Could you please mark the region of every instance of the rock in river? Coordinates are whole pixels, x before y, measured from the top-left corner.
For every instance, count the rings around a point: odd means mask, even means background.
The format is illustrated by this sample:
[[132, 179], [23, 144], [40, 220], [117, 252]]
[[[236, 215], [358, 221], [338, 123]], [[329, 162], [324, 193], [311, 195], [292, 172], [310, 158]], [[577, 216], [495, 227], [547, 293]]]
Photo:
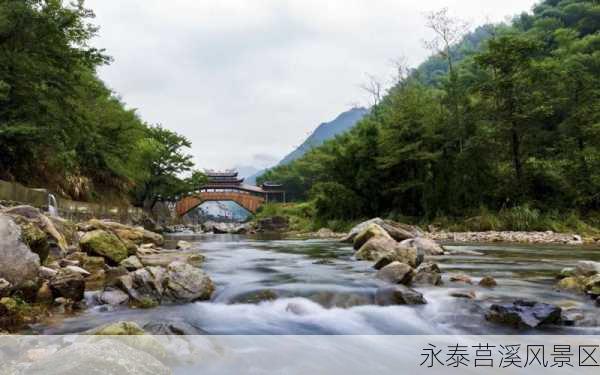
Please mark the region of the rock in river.
[[360, 249], [365, 243], [371, 239], [380, 237], [385, 238], [391, 240], [395, 242], [389, 234], [380, 226], [378, 224], [372, 223], [367, 226], [364, 230], [357, 234], [354, 240], [353, 245], [355, 250]]
[[129, 301], [129, 296], [124, 292], [118, 289], [107, 289], [103, 291], [103, 292], [96, 296], [97, 302], [104, 305], [108, 305], [115, 306], [125, 304]]
[[115, 235], [107, 231], [101, 230], [94, 230], [87, 233], [81, 238], [80, 243], [81, 248], [89, 254], [102, 256], [110, 263], [115, 265], [118, 264], [128, 256], [128, 251], [124, 243]]
[[13, 288], [18, 289], [25, 284], [38, 281], [38, 270], [40, 266], [40, 259], [38, 255], [32, 252], [26, 244], [21, 240], [21, 231], [19, 227], [9, 215], [0, 214], [0, 277], [9, 282]]
[[201, 270], [186, 263], [180, 262], [172, 262], [167, 268], [167, 280], [165, 286], [165, 296], [174, 301], [183, 302], [190, 302], [198, 300], [209, 300], [214, 290], [214, 286], [210, 278]]
[[214, 290], [214, 286], [210, 278], [200, 269], [183, 262], [176, 261], [169, 264], [167, 268], [161, 267], [147, 267], [137, 270], [119, 278], [119, 287], [124, 291], [134, 300], [138, 302], [153, 301], [157, 303], [166, 302], [190, 302], [198, 300], [206, 300], [210, 298]]
[[575, 270], [575, 274], [579, 276], [585, 276], [587, 277], [595, 275], [599, 273], [600, 273], [600, 262], [586, 261], [579, 261], [576, 265]]
[[376, 274], [376, 278], [395, 284], [402, 284], [409, 285], [414, 277], [414, 270], [409, 265], [402, 263], [398, 262], [394, 262], [379, 270]]
[[375, 268], [378, 269], [382, 268], [388, 264], [395, 261], [408, 264], [412, 267], [418, 266], [422, 262], [422, 257], [419, 257], [416, 249], [404, 247], [392, 239], [383, 237], [374, 237], [365, 243], [355, 254], [356, 259], [361, 260], [370, 260], [375, 261]]
[[429, 262], [420, 265], [416, 270], [416, 274], [413, 280], [413, 284], [418, 285], [431, 285], [438, 286], [442, 284], [441, 270], [437, 264]]
[[401, 246], [402, 245], [415, 248], [418, 252], [431, 256], [443, 255], [444, 249], [435, 241], [427, 238], [419, 237], [415, 237], [417, 238], [408, 239], [401, 242]]
[[483, 287], [490, 288], [492, 288], [496, 286], [497, 284], [496, 280], [493, 277], [489, 276], [485, 276], [479, 281], [479, 285]]
[[50, 280], [49, 285], [55, 298], [62, 297], [70, 299], [73, 301], [78, 301], [82, 300], [84, 296], [85, 284], [83, 276], [79, 273], [66, 269], [62, 269]]
[[375, 303], [380, 306], [395, 305], [410, 305], [425, 304], [427, 303], [422, 294], [403, 285], [396, 285], [392, 286], [380, 287], [375, 294]]
[[510, 304], [493, 304], [486, 315], [486, 319], [493, 322], [508, 325], [517, 328], [534, 328], [542, 325], [551, 324], [557, 324], [561, 322], [561, 308], [557, 306], [538, 302], [518, 300]]

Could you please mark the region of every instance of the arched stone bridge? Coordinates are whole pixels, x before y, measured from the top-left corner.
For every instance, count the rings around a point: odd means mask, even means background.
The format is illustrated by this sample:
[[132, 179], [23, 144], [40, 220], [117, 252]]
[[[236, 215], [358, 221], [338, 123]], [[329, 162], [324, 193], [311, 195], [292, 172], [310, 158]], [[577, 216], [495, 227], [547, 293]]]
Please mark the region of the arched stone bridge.
[[241, 192], [211, 191], [201, 191], [189, 196], [183, 198], [177, 202], [176, 209], [177, 215], [181, 217], [198, 206], [205, 202], [212, 201], [233, 201], [253, 214], [255, 214], [260, 206], [265, 202], [265, 198], [263, 197]]

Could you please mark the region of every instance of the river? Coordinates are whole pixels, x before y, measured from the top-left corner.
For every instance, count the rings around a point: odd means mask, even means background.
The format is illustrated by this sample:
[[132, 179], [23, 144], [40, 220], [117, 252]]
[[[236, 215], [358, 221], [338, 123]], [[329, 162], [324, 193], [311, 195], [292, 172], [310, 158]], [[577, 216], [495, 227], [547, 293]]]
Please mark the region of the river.
[[[580, 317], [577, 325], [538, 329], [531, 333], [566, 334], [600, 334], [600, 313], [589, 298], [555, 290], [555, 276], [562, 268], [574, 265], [577, 260], [600, 260], [600, 251], [583, 247], [563, 246], [529, 246], [500, 244], [488, 245], [447, 245], [448, 249], [477, 251], [483, 255], [443, 256], [435, 259], [442, 269], [444, 285], [440, 287], [418, 287], [428, 304], [416, 306], [378, 306], [373, 303], [374, 294], [380, 284], [371, 263], [354, 260], [351, 246], [328, 240], [286, 240], [227, 235], [176, 235], [169, 238], [167, 246], [173, 246], [178, 239], [192, 241], [194, 250], [201, 252], [206, 258], [203, 268], [211, 276], [217, 287], [211, 301], [180, 305], [163, 306], [153, 309], [110, 308], [94, 305], [93, 292], [85, 293], [90, 307], [78, 315], [32, 327], [32, 332], [46, 334], [60, 334], [81, 332], [112, 321], [125, 320], [138, 322], [142, 326], [152, 322], [181, 322], [201, 333], [218, 335], [341, 334], [392, 334], [396, 335], [427, 334], [512, 334], [518, 331], [486, 322], [484, 316], [488, 307], [493, 303], [527, 299], [556, 304], [567, 308], [568, 313]], [[447, 279], [451, 273], [463, 273], [473, 277], [474, 285], [453, 283]], [[475, 283], [486, 274], [497, 279], [498, 286], [492, 289], [479, 288]], [[449, 295], [458, 288], [476, 291], [476, 300], [456, 298]]]

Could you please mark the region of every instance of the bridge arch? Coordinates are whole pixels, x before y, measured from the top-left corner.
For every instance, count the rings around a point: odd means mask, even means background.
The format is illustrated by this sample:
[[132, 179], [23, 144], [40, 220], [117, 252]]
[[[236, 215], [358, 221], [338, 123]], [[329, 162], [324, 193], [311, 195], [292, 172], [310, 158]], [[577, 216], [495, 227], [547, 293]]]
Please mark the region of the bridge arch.
[[183, 198], [177, 202], [176, 209], [177, 215], [181, 217], [200, 205], [205, 202], [212, 201], [231, 201], [235, 202], [248, 211], [253, 214], [255, 214], [260, 206], [265, 202], [265, 198], [258, 196], [242, 192], [230, 191], [201, 191], [189, 196]]

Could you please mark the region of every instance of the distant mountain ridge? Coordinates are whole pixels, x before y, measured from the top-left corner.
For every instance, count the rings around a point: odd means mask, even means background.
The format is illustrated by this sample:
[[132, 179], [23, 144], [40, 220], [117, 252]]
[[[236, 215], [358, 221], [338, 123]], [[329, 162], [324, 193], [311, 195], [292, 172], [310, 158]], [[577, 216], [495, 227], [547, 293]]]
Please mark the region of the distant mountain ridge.
[[[370, 110], [362, 107], [355, 107], [339, 115], [333, 120], [329, 122], [321, 123], [303, 143], [293, 151], [284, 157], [276, 166], [288, 164], [301, 157], [313, 148], [319, 146], [330, 139], [349, 130], [357, 124]], [[262, 175], [267, 169], [258, 172], [246, 178], [245, 182], [252, 184], [256, 184], [256, 178]]]
[[282, 159], [277, 165], [283, 165], [288, 164], [302, 156], [313, 148], [321, 145], [327, 140], [334, 138], [337, 135], [345, 132], [350, 129], [369, 112], [366, 108], [358, 107], [360, 108], [353, 108], [340, 114], [332, 121], [320, 124], [306, 140], [297, 148]]

